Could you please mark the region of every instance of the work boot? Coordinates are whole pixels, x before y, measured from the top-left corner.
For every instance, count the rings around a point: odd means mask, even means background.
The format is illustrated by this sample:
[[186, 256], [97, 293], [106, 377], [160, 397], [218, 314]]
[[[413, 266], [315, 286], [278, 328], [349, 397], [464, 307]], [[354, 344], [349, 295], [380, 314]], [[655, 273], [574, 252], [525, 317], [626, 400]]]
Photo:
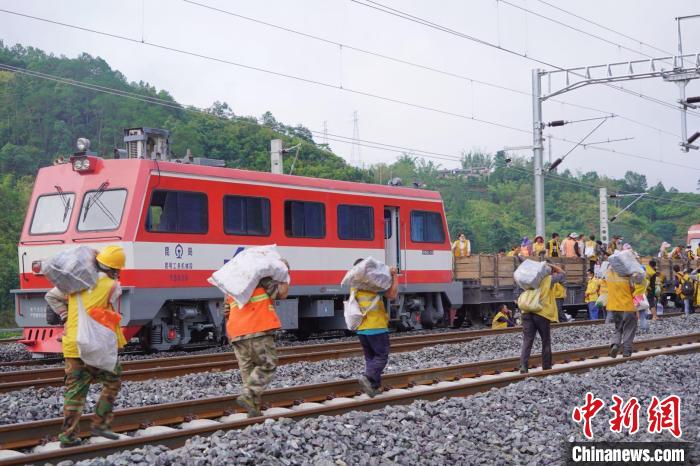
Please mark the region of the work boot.
[[110, 440], [117, 440], [121, 437], [117, 434], [112, 431], [107, 427], [92, 427], [91, 432], [93, 436], [98, 436], [103, 437]]
[[615, 344], [612, 344], [609, 351], [609, 357], [614, 358], [616, 358], [618, 354], [619, 350], [619, 346]]
[[362, 389], [364, 393], [366, 393], [371, 399], [379, 393], [379, 390], [373, 387], [370, 381], [366, 375], [363, 375], [358, 378], [358, 382]]
[[236, 400], [237, 404], [246, 410], [249, 418], [261, 416], [261, 412], [259, 407], [255, 403], [253, 399], [245, 395], [239, 395]]
[[529, 369], [527, 365], [521, 365], [520, 368], [520, 373], [523, 374], [528, 373]]
[[70, 438], [59, 435], [60, 448], [68, 448], [78, 446], [82, 444], [81, 438], [73, 437]]

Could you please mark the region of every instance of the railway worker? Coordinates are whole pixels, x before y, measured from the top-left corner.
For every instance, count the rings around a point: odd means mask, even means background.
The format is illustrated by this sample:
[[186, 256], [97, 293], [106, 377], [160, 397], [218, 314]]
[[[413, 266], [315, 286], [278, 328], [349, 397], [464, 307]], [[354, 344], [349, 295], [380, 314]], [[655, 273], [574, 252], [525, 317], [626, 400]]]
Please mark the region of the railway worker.
[[696, 259], [696, 258], [691, 246], [689, 245], [687, 245], [685, 252], [685, 257], [687, 261], [692, 261]]
[[556, 308], [557, 306], [558, 317], [560, 321], [566, 321], [573, 320], [564, 312], [564, 303], [567, 296], [567, 291], [565, 286], [560, 282], [556, 282], [552, 288], [552, 292], [555, 298]]
[[553, 264], [549, 264], [553, 273], [543, 278], [539, 286], [540, 296], [540, 302], [542, 305], [542, 310], [536, 312], [522, 311], [523, 340], [520, 359], [520, 373], [528, 373], [528, 363], [534, 341], [535, 335], [539, 334], [541, 340], [542, 352], [542, 370], [552, 369], [552, 362], [550, 322], [558, 322], [558, 315], [557, 308], [553, 292], [553, 286], [562, 283], [565, 278], [564, 270]]
[[[74, 446], [81, 444], [79, 436], [79, 421], [82, 414], [86, 397], [91, 383], [98, 382], [104, 386], [95, 408], [95, 417], [92, 424], [92, 434], [114, 440], [119, 438], [111, 429], [113, 407], [121, 386], [120, 377], [123, 369], [118, 361], [112, 372], [86, 365], [80, 358], [76, 341], [78, 326], [78, 296], [87, 310], [99, 308], [112, 310], [121, 293], [118, 276], [125, 264], [125, 253], [121, 247], [112, 245], [106, 247], [96, 255], [96, 259], [99, 272], [99, 276], [96, 286], [92, 289], [73, 294], [67, 297], [67, 310], [64, 334], [62, 340], [65, 368], [64, 418], [62, 430], [58, 437], [62, 448]], [[118, 325], [115, 330], [119, 348], [125, 344], [126, 340]]]
[[588, 241], [586, 241], [583, 249], [584, 255], [587, 259], [589, 263], [589, 271], [594, 272], [595, 268], [598, 258], [598, 245], [595, 239], [595, 235], [590, 234]]
[[492, 320], [492, 329], [506, 328], [515, 326], [515, 321], [513, 318], [512, 313], [505, 303], [503, 304], [495, 315]]
[[[237, 359], [243, 388], [236, 400], [237, 404], [245, 409], [249, 417], [261, 416], [262, 395], [275, 373], [278, 359], [274, 339], [274, 332], [282, 327], [272, 302], [277, 299], [285, 299], [288, 294], [288, 284], [274, 281], [269, 276], [261, 279], [247, 304], [239, 308], [232, 296], [226, 296], [228, 311], [226, 327], [227, 334]], [[282, 258], [282, 260], [289, 270], [289, 263]]]
[[637, 327], [638, 321], [636, 308], [634, 302], [634, 294], [636, 285], [643, 282], [644, 276], [640, 273], [636, 273], [631, 276], [623, 276], [618, 274], [610, 267], [607, 271], [607, 279], [608, 297], [607, 310], [615, 327], [615, 331], [612, 338], [609, 351], [609, 356], [615, 359], [622, 345], [623, 356], [627, 357], [631, 356], [633, 349], [633, 342]]
[[[373, 397], [380, 393], [381, 381], [381, 375], [388, 362], [390, 347], [388, 328], [389, 316], [385, 308], [382, 296], [394, 301], [398, 293], [398, 275], [396, 267], [391, 267], [390, 271], [392, 278], [392, 283], [386, 291], [378, 293], [372, 291], [353, 288], [351, 291], [355, 291], [355, 297], [364, 315], [363, 319], [356, 332], [363, 350], [365, 361], [365, 373], [359, 377], [358, 382], [366, 394]], [[364, 259], [357, 259], [353, 266], [359, 263]]]
[[698, 243], [698, 245], [695, 250], [695, 255], [697, 259], [700, 259], [700, 243]]
[[533, 245], [533, 255], [536, 257], [544, 257], [546, 253], [546, 246], [544, 240], [542, 236], [538, 235], [537, 237], [536, 235]]
[[589, 320], [598, 320], [598, 309], [596, 305], [596, 301], [598, 300], [600, 289], [600, 279], [596, 278], [593, 272], [589, 270], [587, 274], [588, 278], [587, 286], [585, 291], [584, 302], [586, 302], [588, 308]]
[[471, 254], [471, 247], [470, 240], [466, 239], [465, 233], [460, 233], [457, 240], [454, 241], [452, 245], [452, 250], [455, 257], [469, 257]]
[[682, 271], [679, 265], [673, 265], [674, 275], [674, 285], [676, 294], [679, 300], [682, 301], [684, 309], [684, 315], [687, 317], [690, 313], [692, 309], [692, 304], [691, 300], [693, 296], [692, 280], [690, 274], [690, 268], [687, 272]]
[[552, 233], [551, 239], [547, 243], [547, 257], [560, 257], [560, 253], [559, 234], [557, 233]]
[[563, 257], [580, 257], [578, 242], [578, 233], [572, 232], [562, 243], [561, 248]]
[[648, 281], [648, 284], [646, 292], [647, 299], [649, 303], [652, 316], [652, 320], [658, 320], [657, 313], [657, 296], [661, 293], [657, 293], [657, 289], [660, 285], [659, 280], [659, 275], [657, 272], [657, 262], [651, 259], [645, 267], [646, 277]]
[[518, 255], [522, 257], [529, 257], [533, 255], [533, 249], [531, 240], [526, 236], [522, 238], [521, 243], [519, 250]]
[[683, 258], [683, 250], [682, 246], [678, 245], [672, 250], [670, 254], [670, 258], [673, 259], [679, 260]]

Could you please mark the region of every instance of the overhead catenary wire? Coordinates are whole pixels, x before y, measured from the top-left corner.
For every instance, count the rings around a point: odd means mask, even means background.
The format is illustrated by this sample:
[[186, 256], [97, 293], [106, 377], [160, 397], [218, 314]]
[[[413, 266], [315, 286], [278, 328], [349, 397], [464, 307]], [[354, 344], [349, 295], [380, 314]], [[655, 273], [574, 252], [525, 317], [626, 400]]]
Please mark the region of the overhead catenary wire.
[[656, 57], [635, 49], [626, 46], [622, 44], [605, 38], [576, 27], [534, 11], [519, 5], [514, 4], [506, 0], [497, 0], [498, 2], [503, 3], [513, 8], [518, 9], [528, 14], [539, 17], [555, 24], [557, 24], [569, 29], [596, 39], [609, 44], [649, 58], [656, 58]]
[[[409, 21], [428, 27], [502, 51], [561, 71], [567, 71], [563, 67], [525, 53], [519, 52], [471, 35], [457, 31], [422, 18], [404, 12], [372, 0], [350, 0], [351, 2]], [[602, 83], [608, 87], [626, 93], [677, 111], [682, 109], [670, 103], [648, 95], [619, 86], [608, 83]], [[586, 77], [582, 74], [570, 71], [571, 74], [581, 77]], [[686, 113], [696, 116], [700, 116], [699, 112]]]
[[[89, 90], [137, 100], [147, 103], [184, 111], [203, 114], [211, 117], [233, 122], [258, 126], [258, 122], [249, 121], [251, 117], [221, 117], [192, 106], [183, 106], [155, 97], [139, 98], [140, 94], [97, 85], [84, 83], [39, 72], [26, 70], [10, 65], [0, 63], [0, 69], [27, 74], [32, 77], [44, 79]], [[388, 144], [374, 141], [356, 140], [359, 145], [373, 149], [397, 153], [407, 153], [431, 159], [454, 161], [461, 161], [463, 157], [453, 155]], [[545, 177], [552, 180], [571, 184], [591, 189], [598, 189], [599, 187], [581, 181], [570, 179], [554, 174], [545, 173]], [[656, 200], [660, 202], [674, 202], [694, 206], [700, 206], [699, 204], [676, 199], [661, 198], [646, 194], [646, 198]], [[353, 138], [329, 133], [329, 140], [342, 143], [353, 144]], [[520, 167], [509, 166], [510, 169], [517, 169], [531, 177], [531, 171]], [[310, 130], [313, 134], [323, 134], [322, 132]], [[596, 149], [607, 150], [602, 148], [591, 148]]]
[[628, 35], [582, 16], [560, 7], [544, 0], [536, 0], [538, 2], [560, 11], [581, 20], [605, 30], [640, 44], [656, 50], [665, 54], [674, 55], [674, 53], [657, 47], [634, 37]]
[[[181, 0], [188, 4], [233, 17], [314, 40], [344, 49], [352, 50], [356, 52], [432, 72], [473, 83], [529, 97], [533, 96], [531, 92], [502, 85], [428, 65], [396, 57], [383, 53], [362, 48], [306, 32], [275, 24], [228, 10], [216, 7], [192, 0]], [[680, 138], [679, 134], [650, 125], [620, 113], [615, 113], [615, 115], [631, 123], [659, 131], [675, 138]], [[551, 101], [577, 108], [608, 114], [613, 112], [593, 107], [561, 100], [556, 98]]]
[[[353, 89], [334, 84], [319, 81], [235, 62], [175, 48], [164, 45], [131, 38], [115, 34], [44, 18], [8, 10], [0, 9], [1, 12], [74, 29], [123, 40], [138, 44], [145, 45], [174, 52], [188, 55], [221, 63], [270, 74], [285, 78], [292, 79], [319, 86], [330, 88], [385, 101], [399, 104], [423, 110], [430, 111], [507, 129], [530, 134], [529, 130], [487, 120], [470, 115], [466, 115], [392, 98]], [[675, 137], [679, 136], [662, 129], [650, 127]], [[602, 111], [600, 110], [575, 104], [568, 104], [597, 111]], [[628, 117], [624, 117], [626, 120], [647, 126]]]
[[[131, 92], [83, 82], [50, 74], [33, 71], [6, 64], [0, 63], [0, 68], [37, 78], [44, 79], [89, 90], [137, 100], [178, 110], [205, 114], [213, 117], [217, 116], [192, 106], [184, 106], [155, 97], [145, 96]], [[374, 141], [359, 140], [365, 147], [397, 153], [407, 152], [427, 158], [460, 161], [460, 156], [428, 151], [407, 147], [381, 143]], [[647, 160], [656, 163], [675, 166], [695, 170], [700, 170], [699, 168], [670, 162], [665, 162], [657, 159], [600, 147], [591, 147], [586, 149], [617, 153], [624, 156]], [[230, 118], [220, 117], [224, 119], [250, 125], [258, 125], [258, 118], [253, 122], [249, 121], [249, 117], [236, 117]], [[335, 135], [337, 142], [352, 143], [352, 137]], [[553, 139], [573, 144], [577, 142], [554, 136]], [[313, 134], [322, 135], [323, 131], [310, 130]]]
[[455, 117], [527, 134], [531, 134], [530, 130], [519, 128], [506, 124], [460, 113], [394, 98], [368, 92], [304, 77], [276, 71], [199, 53], [152, 42], [139, 40], [113, 33], [106, 32], [49, 19], [3, 9], [0, 12], [11, 14], [35, 20], [105, 36], [176, 53], [182, 54], [211, 61], [264, 73], [330, 89], [338, 90], [349, 93], [409, 107]]

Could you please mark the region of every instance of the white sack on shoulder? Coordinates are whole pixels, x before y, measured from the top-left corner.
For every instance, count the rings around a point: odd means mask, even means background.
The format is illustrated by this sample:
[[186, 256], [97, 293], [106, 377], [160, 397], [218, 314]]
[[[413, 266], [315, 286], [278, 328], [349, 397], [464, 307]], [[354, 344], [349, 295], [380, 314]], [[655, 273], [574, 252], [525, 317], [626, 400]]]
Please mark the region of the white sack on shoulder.
[[611, 268], [618, 274], [622, 276], [630, 276], [644, 270], [637, 260], [634, 254], [631, 250], [625, 250], [621, 251], [618, 251], [611, 255], [608, 259]]
[[341, 281], [341, 286], [346, 287], [354, 287], [360, 290], [363, 290], [376, 292], [388, 290], [392, 284], [392, 278], [390, 270], [388, 266], [370, 256], [366, 258], [349, 270]]
[[276, 245], [268, 245], [264, 246], [251, 247], [242, 251], [218, 270], [213, 273], [208, 282], [222, 290], [226, 294], [231, 295], [240, 308], [247, 304], [259, 282], [262, 278], [269, 277], [280, 283], [290, 283], [290, 278], [288, 269], [277, 250]]
[[520, 288], [525, 290], [538, 288], [542, 279], [551, 273], [551, 269], [546, 262], [539, 262], [527, 259], [514, 271], [514, 279]]
[[88, 289], [94, 288], [97, 282], [98, 274], [94, 250], [86, 246], [79, 246], [61, 252], [52, 257], [47, 261], [43, 263], [41, 273], [55, 286], [65, 294], [71, 294]]

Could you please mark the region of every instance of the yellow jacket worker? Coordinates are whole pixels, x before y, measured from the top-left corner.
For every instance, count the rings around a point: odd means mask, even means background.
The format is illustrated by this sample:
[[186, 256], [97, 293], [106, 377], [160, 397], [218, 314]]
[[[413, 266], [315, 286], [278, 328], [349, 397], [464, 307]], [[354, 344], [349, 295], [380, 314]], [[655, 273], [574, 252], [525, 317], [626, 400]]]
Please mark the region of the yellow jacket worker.
[[471, 254], [471, 247], [470, 240], [466, 239], [466, 237], [462, 232], [457, 239], [453, 242], [452, 246], [452, 250], [455, 257], [469, 257]]
[[[352, 288], [364, 317], [357, 330], [358, 337], [363, 350], [366, 365], [364, 374], [358, 378], [358, 382], [366, 394], [373, 397], [380, 392], [381, 380], [381, 375], [388, 362], [390, 347], [388, 328], [389, 316], [384, 305], [383, 297], [394, 301], [398, 293], [398, 273], [396, 267], [390, 267], [392, 282], [388, 290], [381, 293], [367, 290]], [[358, 259], [353, 265], [359, 264], [364, 259]]]
[[[636, 285], [642, 282], [643, 278], [641, 274], [636, 274], [633, 276], [623, 276], [618, 274], [609, 267], [607, 274], [608, 301], [607, 306], [607, 311], [612, 314], [612, 321], [615, 325], [615, 332], [612, 337], [609, 354], [613, 358], [617, 356], [620, 346], [623, 348], [623, 356], [627, 357], [631, 356], [633, 349], [633, 340], [636, 332], [638, 319], [636, 310], [633, 299]], [[644, 290], [640, 285], [639, 290]]]
[[[96, 416], [92, 424], [92, 434], [114, 440], [119, 438], [111, 429], [112, 413], [114, 403], [121, 386], [120, 377], [123, 369], [118, 362], [112, 372], [86, 365], [81, 359], [76, 341], [78, 325], [78, 297], [86, 310], [97, 309], [114, 310], [114, 304], [121, 294], [118, 278], [119, 272], [125, 266], [125, 254], [120, 246], [107, 246], [95, 256], [100, 274], [95, 288], [72, 294], [68, 298], [65, 331], [62, 340], [65, 368], [64, 419], [62, 430], [58, 437], [62, 448], [80, 445], [79, 431], [79, 422], [90, 384], [96, 382], [102, 383], [103, 389], [95, 408]], [[119, 348], [126, 343], [118, 323], [115, 329]]]
[[565, 277], [563, 270], [555, 265], [549, 264], [552, 271], [551, 275], [547, 275], [541, 282], [539, 286], [540, 302], [542, 306], [541, 310], [536, 312], [522, 311], [523, 341], [521, 350], [520, 365], [520, 372], [524, 373], [528, 372], [528, 362], [536, 334], [540, 334], [542, 349], [542, 366], [543, 370], [551, 369], [552, 361], [550, 327], [550, 322], [558, 322], [558, 314], [553, 289], [557, 285], [564, 281]]

